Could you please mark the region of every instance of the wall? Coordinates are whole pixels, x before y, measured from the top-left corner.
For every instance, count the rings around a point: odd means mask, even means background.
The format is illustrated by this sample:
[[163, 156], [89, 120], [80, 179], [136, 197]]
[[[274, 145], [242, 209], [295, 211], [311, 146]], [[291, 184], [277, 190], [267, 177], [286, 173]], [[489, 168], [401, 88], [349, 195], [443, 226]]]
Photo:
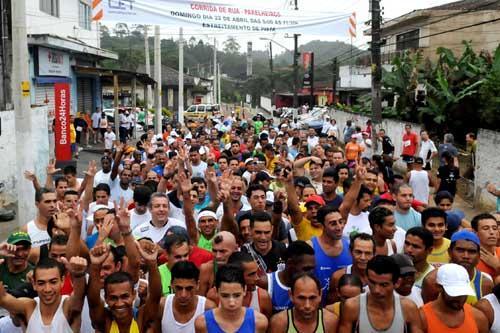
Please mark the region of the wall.
[[[340, 66], [339, 71], [340, 83], [339, 88], [371, 88], [371, 67], [365, 66], [352, 66], [352, 70], [350, 65], [346, 66]], [[393, 65], [382, 65], [383, 68], [388, 71], [391, 71]]]
[[494, 183], [499, 189], [500, 185], [500, 180], [498, 176], [500, 173], [500, 156], [498, 153], [498, 148], [500, 145], [500, 132], [482, 129], [480, 129], [478, 133], [478, 147], [476, 159], [475, 188], [475, 206], [483, 207], [485, 209], [493, 210], [496, 206], [496, 198], [486, 191], [486, 187], [489, 182]]
[[[17, 197], [16, 184], [20, 181], [27, 181], [24, 179], [16, 179], [16, 173], [19, 168], [24, 168], [24, 166], [16, 166], [16, 144], [15, 115], [14, 111], [2, 111], [0, 114], [1, 124], [0, 147], [0, 155], [4, 158], [0, 166], [0, 207], [7, 205], [16, 203]], [[45, 170], [49, 157], [49, 141], [47, 129], [48, 128], [47, 113], [47, 107], [32, 108], [31, 119], [32, 150], [24, 153], [31, 154], [35, 163], [35, 170], [29, 170], [35, 172], [41, 184], [45, 184]], [[33, 203], [32, 208], [28, 215], [34, 217], [35, 213], [35, 206]], [[34, 200], [34, 193], [32, 198], [26, 198], [26, 200]]]
[[[395, 155], [393, 156], [400, 157], [402, 150], [402, 138], [404, 130], [405, 122], [389, 119], [384, 119], [379, 127], [377, 125], [377, 129], [381, 128], [385, 129], [386, 133], [391, 139], [395, 147]], [[366, 121], [372, 118], [371, 117], [340, 111], [331, 111], [331, 117], [336, 120], [340, 133], [340, 141], [342, 141], [343, 137], [342, 133], [346, 125], [347, 120], [353, 120], [353, 127], [360, 126], [364, 130], [366, 127]], [[413, 130], [417, 133], [419, 133], [421, 129], [421, 125], [416, 124], [412, 124]]]
[[[54, 17], [39, 10], [40, 0], [26, 0], [26, 21], [28, 29], [28, 34], [47, 34], [56, 35], [65, 38], [69, 36], [80, 40], [87, 44], [95, 47], [99, 47], [97, 24], [96, 22], [91, 22], [91, 30], [82, 29], [79, 25], [79, 0], [59, 0], [59, 17]], [[86, 1], [88, 4], [92, 1]]]

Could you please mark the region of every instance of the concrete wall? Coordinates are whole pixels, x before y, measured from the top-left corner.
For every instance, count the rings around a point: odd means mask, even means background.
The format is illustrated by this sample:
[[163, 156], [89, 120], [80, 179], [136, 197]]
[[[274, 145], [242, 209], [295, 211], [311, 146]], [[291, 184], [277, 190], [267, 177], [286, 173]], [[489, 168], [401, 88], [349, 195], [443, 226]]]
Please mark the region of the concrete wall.
[[494, 183], [497, 187], [500, 187], [500, 180], [498, 176], [500, 173], [500, 156], [498, 153], [498, 147], [500, 147], [500, 132], [482, 129], [480, 129], [478, 133], [478, 147], [476, 160], [475, 187], [475, 205], [483, 208], [484, 209], [492, 210], [496, 208], [496, 199], [494, 196], [487, 192], [486, 187], [489, 182]]
[[[339, 88], [371, 88], [371, 67], [367, 66], [348, 66], [340, 66], [339, 71], [340, 83]], [[383, 65], [383, 68], [388, 71], [391, 71], [393, 65]]]
[[[0, 164], [0, 207], [12, 204], [16, 204], [17, 197], [17, 193], [16, 189], [18, 182], [23, 182], [28, 180], [16, 178], [17, 170], [26, 167], [16, 165], [16, 144], [15, 115], [14, 111], [2, 111], [0, 114], [1, 123], [0, 146], [0, 155], [4, 158]], [[45, 170], [48, 163], [49, 155], [49, 146], [47, 112], [47, 107], [32, 108], [31, 121], [32, 149], [24, 154], [31, 154], [35, 163], [35, 170], [29, 170], [35, 172], [41, 184], [45, 184]], [[26, 200], [33, 201], [32, 209], [27, 216], [35, 217], [34, 192], [32, 197], [24, 199]], [[22, 221], [23, 224], [29, 221]]]
[[[389, 119], [384, 119], [379, 127], [377, 125], [377, 129], [381, 128], [385, 129], [386, 133], [391, 139], [395, 147], [395, 155], [393, 156], [400, 157], [402, 150], [402, 138], [404, 131], [404, 127], [406, 123], [401, 121]], [[352, 120], [354, 127], [359, 126], [364, 130], [366, 127], [366, 121], [372, 118], [370, 117], [361, 115], [342, 111], [331, 111], [331, 117], [336, 120], [340, 133], [340, 141], [344, 140], [343, 139], [343, 134], [342, 134], [348, 120]], [[422, 128], [420, 124], [412, 124], [413, 130], [418, 134]]]
[[[73, 37], [95, 47], [99, 47], [99, 41], [96, 22], [91, 22], [91, 30], [87, 30], [79, 26], [79, 6], [80, 0], [59, 0], [59, 17], [55, 17], [45, 13], [40, 10], [40, 0], [26, 0], [26, 21], [28, 29], [28, 34], [48, 34], [55, 35], [66, 38]], [[91, 4], [91, 0], [84, 0], [87, 4]]]

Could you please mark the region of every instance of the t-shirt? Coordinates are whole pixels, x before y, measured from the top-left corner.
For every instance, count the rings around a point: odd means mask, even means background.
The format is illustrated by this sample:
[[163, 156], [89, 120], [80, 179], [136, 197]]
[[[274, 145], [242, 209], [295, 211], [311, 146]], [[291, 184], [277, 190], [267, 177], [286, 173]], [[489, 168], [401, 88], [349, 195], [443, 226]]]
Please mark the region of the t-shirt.
[[213, 238], [209, 239], [205, 238], [203, 234], [200, 233], [198, 241], [198, 244], [197, 244], [199, 248], [204, 249], [208, 251], [212, 251], [212, 242]]
[[325, 197], [324, 193], [321, 195], [325, 202], [327, 207], [328, 206], [334, 207], [338, 209], [339, 209], [343, 201], [343, 197], [341, 195], [337, 194], [335, 198], [332, 200], [327, 200]]
[[136, 227], [133, 231], [134, 238], [138, 239], [145, 238], [145, 237], [150, 238], [153, 242], [158, 243], [163, 238], [167, 231], [171, 226], [180, 226], [186, 228], [185, 223], [179, 220], [172, 218], [168, 218], [168, 222], [162, 227], [157, 227], [152, 224], [152, 222], [147, 222], [140, 225]]
[[116, 134], [112, 131], [110, 132], [105, 132], [104, 136], [105, 144], [105, 149], [112, 149], [113, 147], [113, 143], [116, 139]]
[[429, 164], [430, 162], [432, 167], [432, 158], [431, 160], [432, 153], [437, 152], [437, 149], [433, 141], [429, 139], [430, 140], [425, 141], [421, 141], [421, 146], [420, 150], [419, 155], [424, 161], [429, 161]]
[[101, 113], [97, 112], [93, 113], [91, 118], [92, 120], [92, 126], [95, 130], [95, 128], [99, 128], [100, 121], [101, 117]]
[[201, 161], [199, 165], [196, 166], [192, 164], [191, 166], [192, 168], [192, 173], [193, 171], [192, 177], [200, 177], [204, 178], [205, 176], [205, 172], [207, 168], [207, 163], [203, 161]]
[[414, 208], [410, 208], [408, 212], [409, 213], [403, 214], [401, 213], [397, 210], [395, 210], [394, 215], [396, 221], [396, 225], [407, 231], [413, 227], [421, 226], [421, 214], [413, 209]]
[[202, 264], [206, 263], [214, 259], [214, 257], [212, 253], [204, 249], [200, 248], [197, 246], [193, 245], [189, 257], [189, 261], [194, 263], [198, 268], [200, 268]]
[[108, 184], [111, 188], [111, 178], [110, 180], [111, 173], [111, 169], [108, 173], [104, 173], [103, 170], [101, 170], [96, 173], [94, 178], [94, 182], [93, 186], [95, 187], [99, 184], [101, 183]]
[[438, 148], [438, 153], [440, 160], [440, 166], [445, 165], [445, 162], [442, 156], [445, 151], [448, 151], [451, 155], [453, 157], [457, 157], [458, 155], [458, 151], [456, 147], [451, 144], [447, 143], [443, 144], [440, 144]]
[[437, 268], [444, 264], [449, 263], [450, 258], [448, 253], [448, 249], [450, 245], [451, 241], [447, 238], [443, 238], [443, 242], [440, 247], [436, 248], [434, 246], [432, 252], [428, 255], [427, 260], [427, 262]]
[[26, 281], [27, 283], [26, 274], [34, 269], [34, 266], [28, 263], [26, 269], [22, 271], [17, 273], [13, 273], [9, 272], [7, 263], [5, 262], [0, 265], [0, 277], [7, 292], [10, 292], [21, 287]]
[[139, 214], [134, 210], [136, 209], [132, 209], [128, 212], [130, 213], [130, 217], [131, 229], [133, 230], [138, 226], [151, 220], [151, 214], [148, 209], [143, 215]]
[[298, 240], [304, 241], [308, 241], [309, 240], [313, 237], [315, 236], [319, 237], [322, 233], [323, 232], [323, 228], [322, 226], [318, 227], [313, 226], [309, 220], [304, 217], [303, 217], [302, 221], [298, 224], [293, 226], [293, 228], [296, 234]]
[[418, 142], [418, 137], [416, 133], [412, 132], [409, 134], [405, 133], [403, 136], [403, 144], [402, 155], [415, 156], [416, 154]]
[[451, 166], [439, 166], [437, 173], [437, 177], [441, 180], [438, 192], [443, 191], [447, 191], [454, 195], [455, 195], [457, 190], [456, 183], [460, 177], [458, 168], [454, 166], [450, 167]]
[[[250, 245], [255, 252], [256, 253], [261, 256], [267, 267], [267, 273], [274, 272], [278, 270], [278, 264], [282, 262], [286, 248], [285, 244], [274, 240], [272, 242], [272, 247], [270, 251], [265, 255], [263, 255], [256, 251], [255, 247], [253, 243]], [[241, 249], [242, 253], [243, 252], [251, 253], [244, 245]]]
[[126, 188], [128, 189], [123, 189], [120, 184], [120, 179], [118, 175], [114, 180], [109, 179], [111, 184], [110, 186], [111, 190], [111, 194], [110, 198], [111, 202], [115, 201], [119, 204], [121, 198], [123, 198], [125, 203], [127, 203], [133, 200], [133, 194], [134, 194], [133, 190], [129, 187]]
[[[497, 275], [497, 273], [495, 270], [495, 269], [488, 265], [482, 260], [480, 260], [476, 267], [479, 270], [484, 273], [486, 273], [493, 277]], [[495, 251], [496, 256], [499, 260], [500, 258], [500, 247], [497, 247]]]
[[350, 142], [346, 144], [345, 149], [345, 155], [347, 160], [350, 161], [357, 160], [362, 150], [361, 146], [359, 144], [351, 142]]
[[346, 224], [343, 230], [343, 236], [348, 239], [352, 233], [365, 233], [372, 234], [372, 231], [369, 222], [368, 218], [369, 214], [368, 212], [362, 212], [356, 216], [349, 213]]

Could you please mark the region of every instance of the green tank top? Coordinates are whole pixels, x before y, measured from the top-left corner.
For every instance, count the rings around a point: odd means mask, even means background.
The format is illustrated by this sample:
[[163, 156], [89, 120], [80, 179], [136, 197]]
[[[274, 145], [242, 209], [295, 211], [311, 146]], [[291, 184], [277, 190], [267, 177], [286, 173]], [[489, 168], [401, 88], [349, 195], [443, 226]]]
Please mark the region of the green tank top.
[[211, 252], [212, 250], [212, 239], [206, 239], [200, 232], [200, 234], [197, 246], [200, 248], [204, 249]]
[[171, 273], [168, 268], [166, 264], [161, 264], [158, 268], [160, 274], [162, 287], [162, 295], [164, 296], [168, 295], [172, 293], [171, 286]]
[[[299, 333], [296, 327], [295, 326], [293, 318], [293, 309], [288, 309], [287, 312], [288, 318], [287, 333]], [[323, 313], [321, 309], [318, 312], [318, 314], [317, 325], [314, 331], [316, 333], [324, 333], [323, 317]]]

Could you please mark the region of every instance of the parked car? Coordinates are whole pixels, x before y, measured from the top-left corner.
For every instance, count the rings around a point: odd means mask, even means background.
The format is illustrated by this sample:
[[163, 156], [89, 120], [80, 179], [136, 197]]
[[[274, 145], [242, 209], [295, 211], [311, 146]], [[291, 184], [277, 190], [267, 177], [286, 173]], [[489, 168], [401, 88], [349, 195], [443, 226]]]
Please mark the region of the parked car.
[[187, 109], [184, 112], [184, 116], [185, 118], [196, 119], [203, 119], [203, 118], [216, 116], [220, 114], [220, 106], [217, 104], [198, 104], [196, 105], [192, 105]]

